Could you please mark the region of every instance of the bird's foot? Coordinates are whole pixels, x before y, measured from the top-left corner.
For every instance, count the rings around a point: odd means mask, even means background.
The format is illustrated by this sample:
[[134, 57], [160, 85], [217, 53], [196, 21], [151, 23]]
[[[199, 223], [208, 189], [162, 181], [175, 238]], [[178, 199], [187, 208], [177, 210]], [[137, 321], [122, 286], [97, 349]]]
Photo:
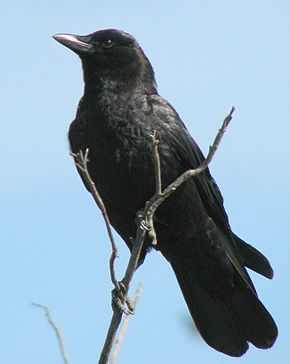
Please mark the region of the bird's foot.
[[157, 245], [157, 238], [156, 233], [154, 227], [153, 220], [152, 218], [148, 218], [145, 216], [144, 215], [144, 210], [141, 210], [137, 212], [135, 222], [138, 228], [139, 227], [140, 227], [147, 232], [149, 238], [153, 246]]
[[127, 294], [127, 290], [123, 283], [119, 281], [119, 287], [112, 290], [112, 307], [114, 311], [118, 311], [127, 315], [130, 315], [135, 313], [135, 308], [133, 304], [129, 298]]

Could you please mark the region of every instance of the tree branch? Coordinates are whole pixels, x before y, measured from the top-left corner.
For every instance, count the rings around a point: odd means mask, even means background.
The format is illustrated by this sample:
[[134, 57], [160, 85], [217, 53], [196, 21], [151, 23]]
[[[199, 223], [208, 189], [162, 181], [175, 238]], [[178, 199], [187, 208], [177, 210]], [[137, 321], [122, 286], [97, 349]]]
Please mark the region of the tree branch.
[[110, 259], [109, 263], [110, 267], [110, 272], [111, 280], [118, 292], [120, 289], [119, 283], [116, 278], [114, 266], [115, 259], [118, 257], [118, 253], [117, 246], [114, 239], [109, 218], [107, 213], [106, 208], [93, 180], [92, 180], [88, 171], [87, 165], [89, 161], [88, 157], [89, 149], [87, 148], [84, 154], [81, 149], [78, 154], [71, 153], [74, 159], [75, 163], [77, 167], [81, 172], [83, 177], [87, 183], [88, 186], [90, 187], [91, 193], [96, 203], [101, 211], [106, 227], [107, 231], [111, 244], [112, 250]]
[[[117, 359], [118, 354], [124, 338], [131, 315], [126, 315], [121, 325], [119, 334], [115, 342], [114, 348], [112, 352], [111, 357], [110, 364], [115, 364]], [[143, 288], [143, 284], [141, 283], [140, 282], [137, 288], [133, 302], [134, 307], [136, 307], [138, 301], [141, 295]]]
[[61, 334], [60, 329], [54, 322], [52, 318], [49, 310], [48, 307], [45, 306], [40, 304], [32, 303], [33, 306], [43, 309], [48, 322], [53, 329], [57, 339], [59, 348], [61, 353], [61, 356], [63, 360], [64, 364], [69, 364], [69, 363], [65, 350], [63, 340]]
[[161, 169], [160, 158], [158, 148], [159, 141], [156, 136], [156, 132], [155, 130], [152, 138], [154, 150], [154, 156], [155, 176], [155, 184], [156, 182], [155, 192], [156, 196], [161, 195], [162, 191], [162, 184]]
[[[115, 276], [114, 266], [114, 262], [117, 255], [117, 249], [113, 237], [107, 212], [102, 200], [90, 176], [87, 168], [88, 158], [88, 148], [84, 155], [82, 151], [76, 154], [72, 154], [76, 164], [86, 182], [90, 188], [94, 199], [102, 212], [110, 239], [112, 247], [112, 253], [110, 261], [110, 269], [112, 281], [117, 291], [117, 295], [122, 303], [121, 305], [113, 301], [113, 314], [105, 343], [98, 364], [105, 364], [108, 362], [114, 339], [122, 318], [123, 313], [134, 314], [134, 306], [128, 296], [128, 290], [137, 266], [144, 241], [147, 234], [152, 240], [152, 244], [157, 244], [153, 221], [153, 217], [156, 210], [178, 187], [191, 178], [196, 176], [206, 170], [213, 158], [219, 146], [223, 136], [232, 118], [234, 107], [232, 107], [231, 111], [225, 118], [222, 125], [215, 138], [212, 146], [210, 146], [208, 154], [202, 163], [197, 168], [186, 171], [162, 191], [162, 187], [160, 161], [158, 150], [158, 141], [156, 138], [156, 131], [152, 137], [154, 157], [156, 188], [155, 194], [150, 200], [146, 202], [144, 209], [138, 212], [137, 219], [138, 220], [136, 237], [132, 245], [132, 249], [131, 254], [124, 277], [121, 282], [118, 282]], [[125, 304], [127, 308], [121, 306]]]
[[144, 217], [149, 219], [149, 226], [151, 226], [150, 220], [152, 220], [155, 211], [169, 196], [173, 192], [181, 185], [189, 179], [198, 175], [205, 171], [208, 167], [214, 156], [217, 150], [229, 124], [232, 119], [232, 115], [235, 109], [232, 107], [229, 114], [225, 118], [220, 129], [219, 129], [212, 146], [209, 147], [209, 151], [206, 158], [204, 160], [197, 168], [188, 170], [182, 174], [174, 181], [170, 185], [164, 189], [160, 195], [156, 194], [146, 203], [144, 211]]
[[123, 315], [122, 311], [113, 307], [113, 305], [112, 304], [113, 309], [113, 313], [109, 327], [105, 341], [101, 354], [99, 359], [98, 364], [104, 364], [108, 363], [112, 348], [115, 338], [116, 334], [122, 319], [122, 315]]

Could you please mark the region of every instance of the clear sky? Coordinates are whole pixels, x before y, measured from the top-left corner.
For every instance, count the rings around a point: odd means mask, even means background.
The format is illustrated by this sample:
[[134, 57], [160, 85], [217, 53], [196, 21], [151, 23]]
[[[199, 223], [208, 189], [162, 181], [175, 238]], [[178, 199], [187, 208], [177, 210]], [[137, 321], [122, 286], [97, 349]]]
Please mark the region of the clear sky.
[[[289, 258], [290, 228], [289, 208], [290, 204], [290, 94], [289, 90], [290, 80], [290, 2], [286, 0], [202, 1], [72, 1], [10, 1], [2, 3], [0, 18], [1, 42], [1, 133], [1, 150], [0, 237], [1, 241], [0, 362], [10, 364], [40, 364], [62, 363], [54, 335], [40, 310], [31, 306], [31, 301], [47, 305], [57, 323], [61, 326], [66, 348], [71, 364], [95, 363], [101, 348], [111, 314], [108, 263], [110, 248], [101, 215], [78, 177], [68, 152], [67, 129], [74, 116], [83, 86], [80, 61], [77, 56], [53, 40], [50, 35], [62, 32], [85, 34], [107, 27], [124, 29], [136, 37], [154, 66], [160, 93], [172, 103], [205, 153], [223, 119], [233, 104], [237, 108], [232, 123], [211, 166], [211, 170], [225, 198], [225, 205], [234, 231], [265, 253], [273, 265], [275, 276], [271, 282], [252, 273], [260, 297], [278, 323], [280, 333], [274, 348], [264, 351], [251, 347], [239, 363], [287, 364], [290, 356], [290, 269]], [[152, 252], [137, 273], [132, 290], [141, 280], [144, 284], [144, 290], [135, 316], [131, 319], [118, 362], [128, 364], [233, 363], [238, 361], [212, 350], [192, 330], [188, 312], [171, 269], [159, 253]], [[117, 263], [120, 277], [128, 257], [128, 251], [118, 239], [120, 258]]]

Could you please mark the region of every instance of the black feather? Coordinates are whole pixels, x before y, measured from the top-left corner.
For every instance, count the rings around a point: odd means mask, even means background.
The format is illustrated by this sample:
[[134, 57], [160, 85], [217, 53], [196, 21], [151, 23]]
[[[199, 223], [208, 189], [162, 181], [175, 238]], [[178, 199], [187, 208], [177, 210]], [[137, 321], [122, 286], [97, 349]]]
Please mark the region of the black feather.
[[[204, 156], [174, 109], [168, 102], [158, 95], [152, 66], [139, 45], [130, 34], [110, 28], [84, 36], [57, 34], [55, 39], [79, 55], [83, 66], [85, 90], [69, 132], [69, 140], [72, 152], [77, 153], [89, 149], [89, 172], [105, 204], [112, 225], [130, 248], [136, 233], [135, 215], [155, 193], [154, 160], [152, 150], [152, 136], [155, 131], [159, 142], [159, 152], [161, 163], [162, 186], [166, 186], [186, 170], [197, 167], [204, 160]], [[154, 217], [158, 249], [172, 265], [190, 312], [204, 340], [215, 349], [232, 356], [239, 356], [246, 352], [249, 342], [260, 348], [267, 348], [274, 344], [277, 334], [277, 328], [272, 318], [257, 297], [254, 286], [246, 270], [245, 265], [271, 279], [273, 272], [268, 260], [255, 249], [238, 238], [232, 231], [224, 208], [222, 195], [208, 168], [205, 172], [183, 184], [161, 205]], [[143, 262], [151, 244], [147, 239], [139, 263]]]

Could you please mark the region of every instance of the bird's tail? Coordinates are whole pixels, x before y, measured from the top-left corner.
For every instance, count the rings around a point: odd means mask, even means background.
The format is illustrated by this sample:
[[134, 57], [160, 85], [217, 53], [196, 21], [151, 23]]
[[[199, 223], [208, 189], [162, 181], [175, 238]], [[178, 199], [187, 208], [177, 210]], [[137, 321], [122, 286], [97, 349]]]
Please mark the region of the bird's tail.
[[236, 288], [229, 294], [213, 294], [202, 281], [192, 274], [190, 267], [181, 267], [171, 262], [174, 271], [186, 302], [192, 317], [202, 337], [210, 346], [219, 351], [231, 356], [238, 357], [242, 355], [247, 351], [249, 342], [259, 348], [265, 349], [271, 347], [275, 341], [277, 336], [277, 327], [272, 317], [252, 290], [247, 287], [242, 285]]

